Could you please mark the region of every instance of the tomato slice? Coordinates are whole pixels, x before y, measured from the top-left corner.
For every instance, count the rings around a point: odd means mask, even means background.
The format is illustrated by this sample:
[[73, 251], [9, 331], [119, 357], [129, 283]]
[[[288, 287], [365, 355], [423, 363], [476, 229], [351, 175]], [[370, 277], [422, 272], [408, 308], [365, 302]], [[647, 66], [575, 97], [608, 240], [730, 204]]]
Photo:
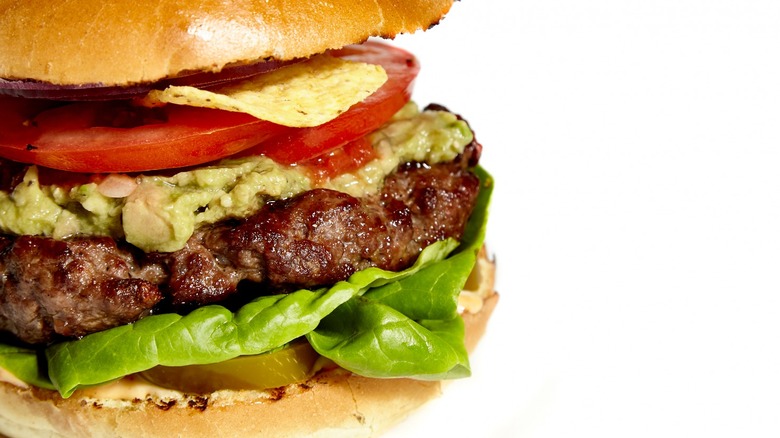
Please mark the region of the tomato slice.
[[325, 153], [319, 156], [298, 163], [297, 165], [307, 171], [311, 179], [318, 183], [347, 172], [355, 171], [373, 159], [377, 157], [377, 154], [368, 138], [364, 136], [352, 141], [341, 147]]
[[357, 61], [382, 64], [388, 74], [388, 80], [379, 90], [332, 121], [315, 128], [288, 128], [241, 113], [174, 105], [152, 110], [135, 108], [127, 101], [79, 102], [66, 103], [10, 97], [0, 97], [0, 157], [66, 171], [93, 173], [149, 171], [194, 166], [234, 155], [264, 154], [285, 164], [292, 164], [311, 159], [342, 147], [374, 130], [383, 124], [409, 100], [414, 79], [419, 71], [419, 65], [413, 56], [406, 51], [374, 41], [334, 51], [334, 55]]
[[182, 167], [206, 162], [238, 152], [276, 135], [289, 128], [258, 120], [246, 114], [171, 105], [165, 108], [163, 118], [131, 127], [102, 126], [105, 120], [120, 117], [133, 109], [128, 101], [84, 102], [47, 106], [49, 102], [29, 102], [20, 98], [1, 98], [0, 103], [0, 156], [16, 161], [35, 164], [59, 170], [96, 173], [142, 171]]

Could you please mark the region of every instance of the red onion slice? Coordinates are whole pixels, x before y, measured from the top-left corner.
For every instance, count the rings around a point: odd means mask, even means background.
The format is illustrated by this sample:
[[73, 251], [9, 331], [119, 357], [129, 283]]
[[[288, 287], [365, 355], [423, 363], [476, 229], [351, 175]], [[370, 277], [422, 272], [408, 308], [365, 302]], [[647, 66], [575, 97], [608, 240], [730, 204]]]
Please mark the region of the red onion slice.
[[247, 64], [229, 66], [217, 73], [205, 72], [198, 72], [186, 74], [152, 83], [123, 86], [108, 86], [98, 83], [71, 85], [58, 85], [46, 82], [27, 80], [9, 80], [0, 78], [0, 94], [18, 97], [57, 100], [112, 100], [127, 99], [140, 96], [153, 89], [161, 89], [171, 85], [184, 86], [194, 86], [200, 88], [210, 88], [231, 81], [242, 79], [273, 70], [300, 60], [284, 61], [270, 60]]

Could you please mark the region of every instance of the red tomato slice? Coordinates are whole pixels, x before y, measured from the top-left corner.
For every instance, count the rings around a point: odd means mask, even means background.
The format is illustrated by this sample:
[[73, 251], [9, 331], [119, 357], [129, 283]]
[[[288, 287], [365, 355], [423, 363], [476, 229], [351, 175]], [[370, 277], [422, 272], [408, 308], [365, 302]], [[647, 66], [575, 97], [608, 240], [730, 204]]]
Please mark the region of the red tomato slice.
[[310, 177], [316, 182], [321, 182], [344, 173], [354, 171], [358, 169], [373, 159], [377, 157], [376, 152], [368, 138], [364, 136], [350, 142], [340, 148], [335, 149], [320, 156], [309, 159], [298, 163], [298, 166], [308, 171]]
[[1, 98], [0, 103], [0, 156], [16, 161], [72, 172], [129, 172], [181, 167], [203, 163], [238, 152], [276, 135], [287, 128], [253, 118], [245, 114], [173, 105], [165, 107], [162, 119], [132, 127], [116, 127], [101, 125], [112, 118], [121, 123], [120, 119], [132, 109], [128, 101], [84, 102], [48, 107], [49, 102], [28, 100], [17, 98]]
[[135, 109], [127, 101], [59, 103], [30, 99], [0, 97], [0, 157], [67, 171], [95, 173], [148, 171], [193, 166], [237, 154], [265, 154], [286, 164], [304, 161], [336, 149], [378, 128], [409, 100], [413, 81], [420, 68], [413, 56], [407, 52], [378, 42], [369, 42], [362, 45], [349, 47], [333, 52], [337, 56], [358, 61], [381, 64], [388, 72], [388, 81], [379, 90], [332, 121], [316, 128], [291, 128], [256, 119], [247, 114], [175, 105], [169, 105], [152, 111]]

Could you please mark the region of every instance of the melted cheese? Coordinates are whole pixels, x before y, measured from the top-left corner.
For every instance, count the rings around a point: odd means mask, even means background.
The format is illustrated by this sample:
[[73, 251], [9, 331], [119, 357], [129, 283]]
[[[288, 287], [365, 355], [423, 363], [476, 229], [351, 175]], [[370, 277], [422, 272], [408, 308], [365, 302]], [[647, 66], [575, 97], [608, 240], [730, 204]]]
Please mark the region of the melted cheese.
[[22, 388], [27, 388], [28, 386], [27, 384], [19, 379], [11, 373], [4, 369], [5, 368], [0, 367], [0, 382], [8, 383], [15, 386]]
[[144, 400], [150, 397], [158, 399], [180, 399], [184, 397], [184, 394], [178, 391], [164, 388], [153, 384], [140, 377], [135, 375], [130, 375], [112, 382], [79, 390], [76, 396], [86, 398], [98, 400]]

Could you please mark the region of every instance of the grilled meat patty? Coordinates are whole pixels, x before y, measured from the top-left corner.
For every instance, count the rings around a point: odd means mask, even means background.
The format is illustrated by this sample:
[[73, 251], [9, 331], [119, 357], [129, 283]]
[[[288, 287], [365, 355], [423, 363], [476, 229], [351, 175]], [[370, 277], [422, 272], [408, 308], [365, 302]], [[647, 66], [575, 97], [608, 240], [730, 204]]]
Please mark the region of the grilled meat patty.
[[273, 202], [248, 218], [229, 220], [202, 228], [193, 235], [184, 248], [176, 252], [143, 254], [121, 242], [103, 237], [76, 237], [62, 241], [40, 236], [0, 236], [0, 328], [26, 343], [43, 344], [60, 338], [77, 337], [134, 321], [160, 309], [184, 309], [188, 306], [219, 302], [234, 296], [239, 289], [250, 289], [256, 294], [271, 289], [312, 288], [331, 284], [347, 278], [356, 271], [373, 266], [389, 270], [400, 270], [411, 265], [425, 246], [448, 237], [459, 239], [475, 203], [479, 188], [479, 179], [467, 169], [476, 164], [480, 147], [475, 143], [454, 162], [432, 165], [409, 162], [387, 178], [379, 195], [361, 198], [326, 189], [312, 190], [289, 199]]

